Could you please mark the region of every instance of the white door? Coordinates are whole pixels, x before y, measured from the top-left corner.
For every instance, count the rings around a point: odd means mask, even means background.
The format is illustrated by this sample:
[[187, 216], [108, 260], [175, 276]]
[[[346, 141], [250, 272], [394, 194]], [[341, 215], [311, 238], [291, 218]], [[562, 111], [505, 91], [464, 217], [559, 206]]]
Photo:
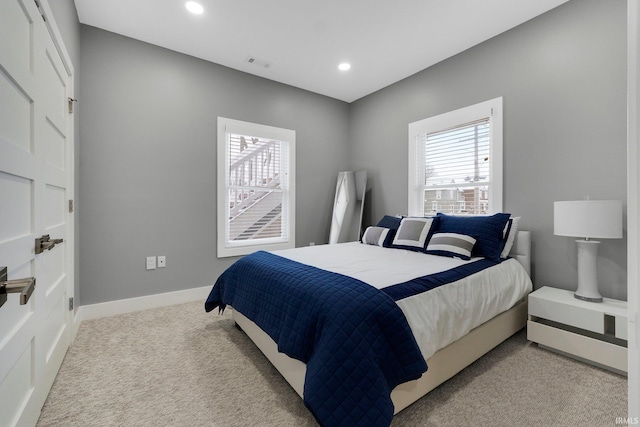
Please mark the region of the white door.
[[628, 175], [627, 225], [628, 247], [628, 296], [629, 318], [628, 367], [629, 389], [628, 403], [629, 408], [628, 417], [637, 424], [640, 416], [640, 281], [640, 268], [638, 264], [640, 256], [640, 121], [638, 117], [640, 113], [640, 6], [637, 2], [629, 1], [628, 6]]
[[[0, 309], [0, 426], [34, 426], [70, 342], [72, 318], [68, 300], [73, 294], [72, 271], [73, 216], [69, 211], [69, 202], [73, 193], [73, 117], [68, 111], [68, 98], [72, 96], [72, 71], [65, 52], [60, 54], [48, 30], [52, 23], [44, 20], [33, 0], [0, 0], [0, 266], [7, 266], [9, 280], [34, 276], [37, 280], [35, 290], [25, 305], [20, 305], [19, 294], [9, 293], [8, 299]], [[53, 239], [65, 239], [61, 243], [39, 254], [35, 254], [35, 239], [47, 233]]]

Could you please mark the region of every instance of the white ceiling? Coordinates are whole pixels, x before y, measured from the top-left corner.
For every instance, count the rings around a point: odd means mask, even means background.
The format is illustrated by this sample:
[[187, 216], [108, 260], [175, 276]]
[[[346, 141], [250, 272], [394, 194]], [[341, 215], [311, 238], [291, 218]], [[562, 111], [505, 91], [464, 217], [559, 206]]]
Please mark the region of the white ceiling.
[[[205, 8], [203, 15], [193, 15], [185, 9], [185, 0], [75, 0], [80, 22], [269, 79], [345, 101], [351, 102], [400, 80], [514, 27], [567, 1], [563, 0], [396, 0], [198, 0]], [[246, 63], [249, 55], [270, 62], [269, 68]], [[345, 60], [353, 65], [348, 72], [339, 71], [337, 65]]]

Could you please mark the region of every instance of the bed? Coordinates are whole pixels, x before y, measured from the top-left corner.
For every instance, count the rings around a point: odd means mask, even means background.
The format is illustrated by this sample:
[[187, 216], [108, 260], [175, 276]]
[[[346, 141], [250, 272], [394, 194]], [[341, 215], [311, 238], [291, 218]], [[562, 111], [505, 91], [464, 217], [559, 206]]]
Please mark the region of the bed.
[[[386, 217], [375, 227], [368, 228], [361, 242], [325, 245], [265, 253], [260, 252], [241, 259], [218, 279], [205, 305], [206, 311], [231, 305], [234, 320], [304, 400], [306, 405], [321, 425], [388, 425], [394, 415], [457, 373], [523, 327], [527, 316], [526, 296], [532, 289], [530, 278], [530, 232], [517, 230], [508, 214], [503, 214], [488, 233], [483, 219], [481, 231], [477, 231], [477, 222], [446, 217], [426, 219], [403, 230], [400, 224], [410, 219]], [[499, 253], [484, 258], [475, 252], [487, 233], [496, 235], [499, 230]], [[451, 237], [463, 237], [461, 230], [478, 238], [468, 253], [451, 243]], [[319, 282], [304, 306], [297, 295], [300, 284], [291, 285], [300, 276], [300, 283]], [[322, 306], [329, 314], [313, 314], [316, 306]], [[336, 343], [331, 342], [346, 334], [351, 338]], [[277, 282], [283, 282], [286, 289], [276, 292]], [[279, 305], [282, 299], [294, 300], [286, 306]], [[244, 282], [256, 282], [247, 292]], [[384, 321], [361, 320], [367, 319], [385, 317]], [[333, 300], [333, 292], [345, 294]], [[361, 329], [371, 323], [373, 331]], [[330, 293], [324, 289], [334, 286]], [[375, 350], [368, 349], [369, 341]]]

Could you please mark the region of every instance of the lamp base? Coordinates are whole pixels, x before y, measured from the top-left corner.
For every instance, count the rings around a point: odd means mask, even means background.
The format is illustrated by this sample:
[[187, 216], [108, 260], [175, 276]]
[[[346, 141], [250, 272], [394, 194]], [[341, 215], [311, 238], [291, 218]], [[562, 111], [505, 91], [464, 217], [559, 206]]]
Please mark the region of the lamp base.
[[599, 303], [603, 302], [603, 298], [601, 297], [592, 297], [580, 295], [576, 292], [575, 294], [574, 292], [574, 297], [577, 299], [585, 301]]
[[599, 241], [589, 240], [576, 240], [578, 251], [578, 288], [574, 294], [575, 298], [593, 303], [603, 302], [603, 299], [598, 290], [596, 264]]

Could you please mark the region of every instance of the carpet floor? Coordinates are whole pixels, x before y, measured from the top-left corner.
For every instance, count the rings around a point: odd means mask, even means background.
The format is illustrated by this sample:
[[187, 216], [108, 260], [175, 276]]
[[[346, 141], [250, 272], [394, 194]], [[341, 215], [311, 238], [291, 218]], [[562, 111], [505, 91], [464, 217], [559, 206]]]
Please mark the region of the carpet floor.
[[[242, 331], [237, 329], [228, 311], [223, 315], [204, 312], [203, 303], [194, 302], [82, 322], [75, 341], [68, 352], [43, 408], [37, 426], [101, 426], [175, 426], [179, 427], [220, 426], [290, 426], [300, 427], [317, 425], [299, 397]], [[616, 417], [627, 417], [627, 378], [539, 348], [526, 340], [526, 333], [521, 331], [395, 417], [391, 426], [616, 426]]]

